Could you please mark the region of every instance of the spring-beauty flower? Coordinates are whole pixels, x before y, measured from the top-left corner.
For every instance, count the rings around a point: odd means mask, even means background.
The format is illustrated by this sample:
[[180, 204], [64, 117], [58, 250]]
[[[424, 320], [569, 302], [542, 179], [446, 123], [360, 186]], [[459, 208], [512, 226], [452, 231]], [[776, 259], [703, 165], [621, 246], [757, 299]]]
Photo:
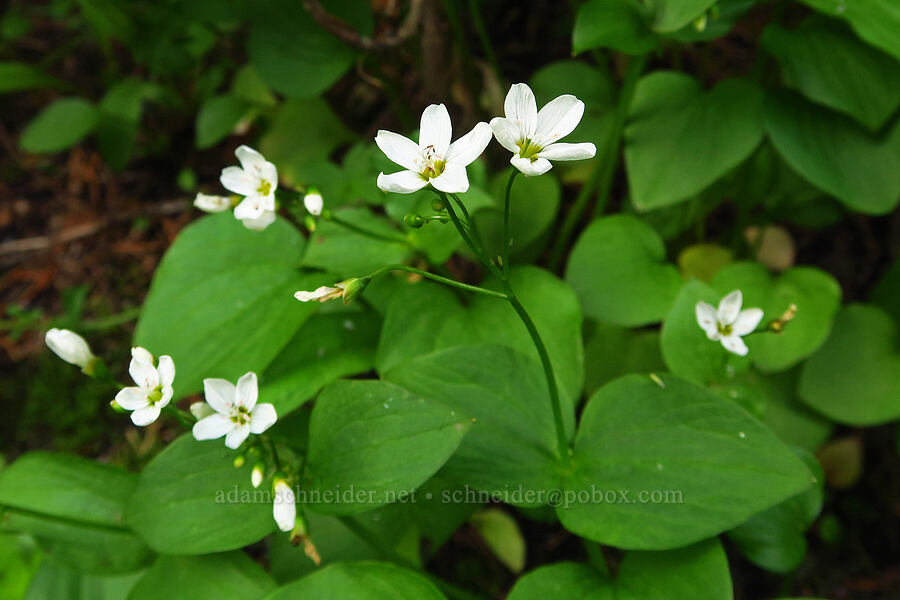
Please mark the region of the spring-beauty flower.
[[294, 529], [296, 520], [296, 511], [295, 494], [284, 478], [279, 477], [274, 480], [273, 489], [274, 500], [273, 505], [273, 517], [281, 531], [285, 532], [289, 532]]
[[203, 379], [206, 403], [216, 412], [199, 420], [193, 427], [192, 433], [197, 440], [210, 440], [225, 436], [225, 445], [232, 449], [237, 449], [251, 433], [260, 434], [274, 424], [277, 418], [274, 406], [268, 403], [258, 404], [258, 383], [256, 373], [248, 372], [239, 379], [236, 386], [227, 380], [211, 378]]
[[406, 170], [387, 175], [379, 173], [376, 185], [385, 192], [412, 193], [430, 184], [437, 190], [447, 193], [462, 193], [467, 191], [469, 184], [465, 168], [480, 156], [491, 139], [491, 129], [487, 123], [480, 122], [469, 132], [451, 144], [452, 128], [449, 113], [443, 104], [432, 104], [425, 109], [421, 117], [418, 144], [399, 134], [379, 129], [374, 141], [388, 158]]
[[278, 174], [274, 164], [265, 160], [262, 154], [243, 144], [236, 149], [235, 154], [241, 165], [240, 167], [233, 166], [223, 169], [220, 179], [223, 186], [232, 192], [245, 197], [234, 209], [234, 216], [250, 229], [259, 230], [264, 229], [275, 220], [275, 195], [278, 185]]
[[231, 208], [232, 204], [230, 197], [198, 193], [193, 203], [196, 208], [208, 213], [214, 213], [223, 212]]
[[740, 356], [748, 354], [748, 349], [742, 337], [754, 331], [763, 317], [763, 311], [758, 308], [752, 308], [741, 311], [742, 295], [741, 290], [735, 290], [722, 299], [717, 308], [707, 303], [701, 301], [696, 304], [695, 309], [698, 324], [703, 329], [710, 340], [721, 342], [725, 349]]
[[161, 411], [170, 401], [173, 395], [173, 383], [175, 375], [175, 367], [172, 358], [167, 355], [160, 356], [157, 364], [150, 352], [140, 347], [133, 347], [129, 372], [136, 385], [119, 390], [114, 402], [124, 409], [131, 411], [131, 421], [138, 426], [147, 426], [159, 417]]
[[45, 343], [55, 354], [68, 363], [78, 366], [87, 372], [96, 359], [85, 339], [73, 331], [65, 329], [52, 328], [45, 334]]
[[572, 95], [568, 94], [557, 97], [538, 111], [534, 95], [528, 84], [518, 83], [511, 87], [506, 97], [504, 106], [505, 116], [491, 119], [490, 126], [498, 142], [513, 153], [510, 163], [527, 176], [541, 175], [551, 169], [551, 160], [564, 161], [588, 159], [595, 155], [597, 149], [593, 143], [559, 143], [560, 139], [572, 132], [581, 120], [584, 112], [584, 103]]

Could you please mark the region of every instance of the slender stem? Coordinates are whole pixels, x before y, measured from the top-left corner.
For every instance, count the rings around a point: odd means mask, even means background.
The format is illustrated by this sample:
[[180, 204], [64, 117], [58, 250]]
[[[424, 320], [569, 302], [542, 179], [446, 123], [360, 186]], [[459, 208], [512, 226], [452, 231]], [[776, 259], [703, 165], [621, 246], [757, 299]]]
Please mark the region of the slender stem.
[[281, 471], [282, 469], [276, 446], [273, 440], [267, 436], [260, 436], [268, 443], [271, 454], [277, 471]]
[[473, 241], [477, 243], [482, 252], [486, 256], [484, 249], [484, 244], [476, 223], [474, 219], [470, 215], [465, 205], [459, 197], [455, 194], [448, 194], [456, 203], [459, 208], [463, 218], [465, 219], [465, 224], [472, 237]]
[[483, 251], [476, 242], [472, 238], [454, 210], [451, 204], [447, 201], [447, 197], [440, 191], [439, 194], [444, 203], [449, 215], [455, 226], [466, 243], [480, 261], [492, 272], [503, 280], [502, 272], [488, 259]]
[[595, 161], [593, 171], [588, 180], [581, 189], [562, 226], [553, 248], [549, 263], [551, 271], [558, 271], [561, 262], [575, 228], [581, 221], [590, 199], [594, 193], [595, 189], [599, 188], [597, 207], [594, 215], [595, 219], [601, 214], [607, 202], [618, 160], [618, 153], [626, 119], [634, 94], [636, 83], [642, 74], [648, 58], [643, 55], [634, 58], [628, 66], [616, 109], [612, 133], [606, 144], [601, 150], [601, 154]]
[[503, 299], [507, 299], [507, 295], [503, 293], [467, 284], [403, 264], [394, 264], [379, 268], [367, 276], [369, 279], [390, 271], [403, 271], [417, 274], [423, 277], [452, 287], [471, 292]]
[[135, 307], [127, 309], [120, 313], [96, 319], [86, 320], [81, 323], [81, 329], [86, 331], [97, 330], [103, 330], [112, 328], [129, 322], [137, 319], [141, 311], [141, 307]]
[[358, 226], [335, 215], [331, 214], [328, 220], [337, 224], [347, 229], [371, 238], [394, 243], [409, 244], [407, 238], [401, 234], [391, 235], [374, 232], [365, 228]]
[[192, 418], [189, 414], [182, 410], [170, 404], [166, 406], [162, 409], [173, 415], [180, 423], [183, 426], [187, 429], [191, 429], [193, 425], [192, 422]]
[[513, 168], [508, 179], [505, 193], [504, 204], [503, 239], [503, 243], [502, 266], [504, 274], [508, 275], [509, 255], [509, 249], [511, 242], [509, 235], [510, 198], [511, 189], [516, 177], [519, 172], [517, 168]]

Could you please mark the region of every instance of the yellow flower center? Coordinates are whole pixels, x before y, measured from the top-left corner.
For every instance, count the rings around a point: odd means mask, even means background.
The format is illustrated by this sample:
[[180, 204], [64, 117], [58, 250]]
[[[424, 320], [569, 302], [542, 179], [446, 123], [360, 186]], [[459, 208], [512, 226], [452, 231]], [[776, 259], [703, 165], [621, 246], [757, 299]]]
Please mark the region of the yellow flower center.
[[429, 180], [441, 175], [445, 168], [446, 163], [442, 156], [438, 155], [431, 144], [424, 149], [423, 154], [422, 168], [420, 172], [423, 179]]
[[732, 325], [724, 325], [718, 322], [717, 326], [718, 332], [723, 336], [728, 336], [732, 334], [733, 330]]
[[257, 193], [262, 196], [268, 196], [271, 192], [272, 185], [269, 181], [263, 180], [260, 184], [257, 190]]
[[516, 144], [519, 148], [519, 155], [523, 158], [529, 159], [533, 162], [537, 160], [538, 158], [537, 154], [543, 149], [542, 146], [536, 144], [530, 139], [526, 138], [517, 142]]
[[230, 420], [235, 423], [242, 425], [248, 423], [250, 420], [250, 416], [249, 412], [246, 407], [242, 406], [238, 406], [236, 412], [231, 415]]
[[162, 396], [162, 391], [161, 386], [158, 386], [148, 394], [147, 399], [151, 407], [161, 400]]

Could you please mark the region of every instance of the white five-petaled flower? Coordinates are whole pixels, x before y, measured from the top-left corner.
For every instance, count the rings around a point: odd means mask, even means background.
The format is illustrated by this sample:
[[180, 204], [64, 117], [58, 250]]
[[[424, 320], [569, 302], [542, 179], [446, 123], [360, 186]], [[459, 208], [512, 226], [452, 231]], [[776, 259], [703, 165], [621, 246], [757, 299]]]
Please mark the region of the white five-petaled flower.
[[257, 404], [258, 394], [258, 385], [256, 373], [248, 372], [239, 379], [236, 386], [227, 380], [211, 378], [204, 379], [204, 392], [206, 401], [215, 413], [201, 419], [193, 427], [193, 435], [198, 441], [216, 439], [225, 436], [225, 445], [232, 449], [237, 449], [251, 433], [260, 434], [274, 424], [277, 418], [274, 406], [268, 403]]
[[205, 212], [212, 213], [222, 212], [231, 208], [232, 203], [230, 198], [223, 196], [213, 195], [198, 193], [193, 203], [195, 207]]
[[584, 112], [584, 103], [572, 95], [567, 94], [555, 98], [538, 111], [534, 95], [528, 84], [516, 83], [510, 89], [505, 100], [505, 117], [496, 117], [491, 120], [490, 126], [498, 142], [513, 153], [510, 163], [524, 174], [530, 176], [540, 175], [552, 169], [551, 160], [569, 161], [592, 158], [597, 153], [594, 143], [557, 143], [560, 139], [572, 132], [581, 120]]
[[697, 321], [710, 340], [720, 341], [727, 351], [743, 356], [749, 352], [745, 342], [740, 338], [753, 332], [763, 317], [763, 311], [758, 308], [752, 308], [741, 311], [742, 295], [741, 290], [735, 290], [722, 299], [717, 308], [705, 302], [700, 301], [696, 305], [695, 309]]
[[336, 283], [334, 287], [328, 286], [321, 286], [313, 291], [299, 291], [295, 292], [294, 297], [301, 302], [317, 301], [323, 303], [333, 299], [341, 298], [344, 294], [347, 284], [344, 282]]
[[418, 144], [399, 134], [379, 129], [374, 141], [388, 158], [407, 170], [387, 175], [380, 173], [377, 179], [378, 188], [388, 192], [409, 193], [417, 191], [430, 183], [435, 189], [447, 193], [462, 193], [467, 191], [469, 184], [465, 168], [480, 156], [491, 139], [491, 129], [487, 123], [480, 122], [466, 135], [451, 143], [452, 128], [449, 113], [443, 104], [432, 104], [425, 109], [421, 118]]
[[126, 387], [119, 391], [115, 398], [115, 402], [124, 409], [132, 411], [131, 420], [136, 426], [145, 426], [155, 421], [159, 416], [162, 408], [169, 403], [173, 395], [173, 383], [175, 375], [175, 367], [172, 358], [166, 355], [160, 356], [158, 364], [154, 367], [154, 358], [150, 352], [140, 347], [133, 347], [129, 372], [137, 386]]
[[242, 167], [231, 166], [223, 169], [220, 179], [223, 186], [230, 191], [246, 197], [235, 207], [234, 214], [247, 228], [257, 230], [264, 229], [275, 220], [275, 194], [278, 184], [278, 174], [274, 164], [265, 160], [262, 154], [242, 144], [236, 149], [235, 154]]
[[274, 498], [273, 507], [273, 516], [280, 530], [284, 532], [289, 532], [294, 529], [296, 521], [296, 513], [295, 494], [284, 478], [279, 477], [274, 480], [273, 491]]
[[67, 362], [85, 369], [89, 368], [96, 358], [91, 351], [89, 346], [85, 339], [73, 331], [65, 329], [52, 328], [45, 334], [45, 342], [50, 349], [62, 359]]

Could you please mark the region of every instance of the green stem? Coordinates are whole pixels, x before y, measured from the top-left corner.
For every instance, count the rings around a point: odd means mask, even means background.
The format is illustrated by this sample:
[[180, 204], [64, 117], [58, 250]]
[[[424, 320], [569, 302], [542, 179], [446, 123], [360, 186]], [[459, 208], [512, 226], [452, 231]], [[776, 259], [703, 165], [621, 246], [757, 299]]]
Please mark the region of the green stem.
[[511, 189], [516, 177], [519, 172], [517, 168], [513, 168], [509, 176], [505, 192], [504, 205], [503, 238], [503, 243], [502, 266], [504, 274], [508, 275], [509, 255], [509, 249], [511, 242], [509, 235], [510, 198]]
[[332, 214], [326, 219], [347, 229], [371, 238], [394, 243], [400, 243], [408, 245], [409, 243], [406, 237], [401, 234], [391, 235], [375, 232], [356, 225]]
[[378, 269], [367, 276], [367, 278], [373, 278], [384, 273], [392, 271], [403, 271], [417, 274], [425, 278], [453, 287], [466, 291], [503, 299], [507, 299], [507, 295], [503, 293], [467, 284], [426, 271], [402, 264], [386, 265]]
[[193, 425], [192, 420], [193, 420], [191, 415], [171, 404], [169, 404], [162, 409], [171, 414], [187, 429], [191, 429]]
[[96, 319], [86, 320], [81, 323], [81, 329], [85, 331], [100, 330], [106, 330], [132, 321], [138, 318], [141, 311], [141, 307], [133, 307], [120, 313]]
[[553, 248], [549, 264], [552, 271], [558, 271], [571, 237], [581, 220], [594, 191], [599, 188], [598, 199], [594, 217], [599, 217], [607, 203], [618, 161], [618, 157], [624, 126], [638, 80], [642, 74], [648, 58], [643, 55], [635, 58], [628, 65], [614, 118], [613, 130], [600, 156], [596, 159], [592, 173], [580, 191], [562, 226]]

